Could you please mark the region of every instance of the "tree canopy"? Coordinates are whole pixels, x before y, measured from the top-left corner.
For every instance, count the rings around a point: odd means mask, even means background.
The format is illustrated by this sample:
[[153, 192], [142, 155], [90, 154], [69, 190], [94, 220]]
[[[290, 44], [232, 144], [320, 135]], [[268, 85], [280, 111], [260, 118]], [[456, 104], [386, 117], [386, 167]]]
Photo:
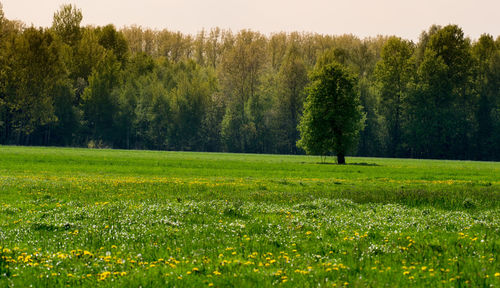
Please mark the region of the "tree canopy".
[[[73, 5], [63, 5], [53, 16], [52, 27], [36, 28], [6, 18], [0, 6], [0, 144], [78, 146], [119, 148], [302, 154], [314, 144], [319, 146], [308, 152], [323, 154], [342, 152], [362, 156], [500, 160], [500, 93], [500, 36], [486, 34], [475, 40], [468, 39], [457, 25], [431, 26], [416, 43], [396, 37], [359, 38], [352, 35], [323, 35], [312, 33], [278, 33], [267, 35], [248, 30], [234, 32], [218, 28], [203, 30], [194, 36], [167, 30], [156, 30], [135, 26], [118, 29], [112, 25], [101, 26], [82, 26], [83, 12]], [[347, 137], [350, 141], [322, 146], [321, 142], [299, 147], [295, 144], [300, 139], [299, 118], [309, 119], [306, 96], [318, 82], [320, 70], [332, 64], [350, 72], [349, 81], [357, 95], [349, 102], [352, 120], [363, 114], [364, 129]], [[357, 125], [355, 121], [337, 125], [346, 131]]]
[[307, 89], [308, 93], [304, 107], [304, 112], [299, 127], [301, 138], [298, 142], [298, 146], [302, 148], [309, 154], [324, 156], [333, 153], [337, 155], [337, 160], [338, 164], [345, 164], [345, 156], [348, 151], [353, 148], [355, 144], [364, 121], [359, 104], [359, 94], [356, 86], [357, 80], [346, 69], [336, 62], [332, 62], [324, 65], [318, 65], [311, 75], [311, 83]]

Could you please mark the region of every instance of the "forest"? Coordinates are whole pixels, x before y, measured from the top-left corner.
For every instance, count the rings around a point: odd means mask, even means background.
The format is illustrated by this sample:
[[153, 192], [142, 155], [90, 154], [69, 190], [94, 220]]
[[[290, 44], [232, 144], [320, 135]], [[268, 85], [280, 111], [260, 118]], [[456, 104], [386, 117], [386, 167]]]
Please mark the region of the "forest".
[[382, 36], [362, 39], [350, 34], [335, 36], [304, 32], [264, 34], [249, 30], [233, 31], [215, 28], [192, 35], [166, 30], [154, 30], [136, 26], [117, 28], [113, 26], [82, 26], [83, 13], [76, 6], [64, 5], [54, 13], [52, 27], [38, 28], [5, 18], [0, 3], [0, 145], [63, 146], [101, 148], [292, 154], [305, 154], [296, 144], [300, 136], [298, 129], [311, 73], [315, 66], [331, 62], [339, 63], [355, 75], [364, 124], [351, 155], [366, 156], [447, 159], [500, 160], [500, 94], [500, 37], [484, 34], [478, 39], [469, 39], [458, 25], [433, 26], [422, 32], [417, 43], [394, 36]]

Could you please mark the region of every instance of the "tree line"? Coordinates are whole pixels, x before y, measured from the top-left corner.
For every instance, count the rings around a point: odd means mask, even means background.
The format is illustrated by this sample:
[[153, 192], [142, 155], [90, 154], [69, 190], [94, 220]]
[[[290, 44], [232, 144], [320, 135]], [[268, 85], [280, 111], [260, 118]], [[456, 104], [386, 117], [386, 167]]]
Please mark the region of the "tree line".
[[352, 35], [333, 36], [310, 33], [278, 33], [266, 35], [248, 29], [236, 32], [215, 28], [191, 35], [165, 30], [153, 30], [135, 26], [118, 29], [111, 25], [101, 27], [81, 26], [83, 16], [80, 10], [71, 5], [64, 5], [54, 14], [52, 27], [46, 28], [28, 27], [22, 23], [6, 19], [0, 5], [0, 144], [74, 146], [169, 150], [299, 154], [305, 151], [296, 146], [300, 136], [298, 126], [304, 110], [304, 100], [316, 68], [337, 62], [354, 76], [363, 122], [351, 155], [397, 157], [492, 160], [500, 160], [500, 70], [500, 38], [485, 34], [475, 41], [465, 37], [461, 28], [455, 25], [433, 26], [422, 33], [417, 43], [397, 37], [378, 37], [361, 39]]

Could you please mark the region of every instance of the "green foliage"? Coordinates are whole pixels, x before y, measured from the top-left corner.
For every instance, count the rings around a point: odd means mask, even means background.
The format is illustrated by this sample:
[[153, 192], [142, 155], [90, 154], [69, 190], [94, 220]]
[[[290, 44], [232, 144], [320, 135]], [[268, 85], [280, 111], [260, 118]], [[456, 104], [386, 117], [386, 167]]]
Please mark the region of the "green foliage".
[[[38, 130], [45, 129], [59, 120], [54, 113], [54, 104], [55, 94], [66, 85], [67, 74], [62, 59], [61, 44], [50, 31], [41, 29], [28, 28], [20, 35], [15, 36], [12, 40], [6, 65], [9, 71], [5, 76], [4, 89], [7, 113], [10, 118], [12, 136], [17, 138], [20, 143], [25, 143], [29, 141], [29, 137]], [[41, 144], [47, 143], [49, 139], [40, 136]]]
[[108, 51], [112, 51], [117, 60], [123, 65], [124, 65], [127, 59], [128, 45], [125, 38], [121, 32], [117, 31], [113, 25], [106, 25], [106, 26], [97, 28], [96, 32], [98, 36], [98, 43]]
[[59, 37], [67, 44], [71, 46], [75, 46], [81, 38], [81, 30], [80, 26], [83, 16], [81, 10], [70, 4], [66, 4], [61, 6], [60, 10], [54, 14], [53, 19], [52, 28]]
[[[104, 59], [107, 51], [104, 47], [99, 44], [99, 39], [97, 31], [93, 29], [88, 28], [83, 31], [82, 39], [76, 49], [73, 63], [75, 64], [73, 79], [80, 79], [86, 83], [92, 73]], [[84, 87], [75, 87], [83, 92]]]
[[109, 53], [105, 57], [98, 65], [89, 78], [89, 85], [84, 91], [82, 95], [82, 107], [85, 126], [89, 129], [88, 133], [91, 140], [101, 140], [112, 144], [114, 134], [113, 123], [115, 115], [118, 111], [118, 103], [111, 91], [118, 83], [120, 65], [113, 53]]
[[413, 59], [414, 48], [411, 42], [398, 38], [392, 37], [386, 43], [382, 49], [381, 54], [381, 58], [377, 64], [375, 72], [381, 100], [380, 107], [380, 113], [385, 118], [388, 128], [388, 138], [386, 142], [389, 150], [390, 155], [400, 156], [404, 154], [403, 143], [405, 127], [404, 119], [406, 119], [407, 114], [407, 98], [410, 91], [410, 86], [416, 71]]
[[279, 144], [277, 144], [279, 153], [289, 154], [287, 153], [295, 154], [298, 152], [295, 144], [299, 139], [300, 135], [297, 129], [302, 112], [305, 98], [305, 88], [308, 82], [307, 70], [296, 46], [291, 46], [287, 52], [278, 74], [278, 88], [277, 113], [278, 125], [276, 133]]
[[[465, 38], [460, 28], [454, 25], [429, 27], [415, 44], [403, 39], [383, 36], [361, 39], [353, 35], [334, 36], [311, 33], [278, 33], [266, 36], [258, 32], [247, 30], [236, 32], [215, 28], [193, 36], [167, 30], [155, 30], [134, 26], [117, 29], [112, 25], [81, 27], [82, 11], [73, 5], [63, 5], [54, 15], [51, 29], [27, 28], [22, 22], [7, 20], [0, 8], [0, 144], [86, 146], [91, 141], [109, 147], [135, 149], [161, 149], [300, 154], [305, 152], [295, 145], [300, 135], [297, 127], [304, 110], [305, 87], [311, 80], [307, 75], [315, 68], [338, 62], [356, 75], [361, 112], [365, 117], [364, 128], [354, 140], [352, 154], [378, 156], [498, 160], [500, 135], [499, 89], [500, 85], [500, 39], [485, 35], [475, 42]], [[43, 39], [35, 40], [34, 33]]]
[[171, 100], [172, 111], [174, 118], [171, 125], [173, 126], [171, 134], [169, 136], [170, 141], [169, 148], [173, 150], [191, 150], [196, 149], [201, 146], [199, 142], [203, 141], [199, 136], [201, 126], [205, 112], [210, 100], [210, 97], [216, 87], [214, 75], [202, 68], [193, 61], [189, 61], [186, 63], [181, 62], [177, 65], [175, 65], [173, 73], [176, 86], [172, 91]]
[[304, 113], [299, 126], [301, 137], [297, 144], [309, 154], [324, 156], [334, 152], [337, 155], [339, 164], [345, 164], [344, 157], [349, 150], [355, 145], [359, 131], [363, 126], [364, 118], [360, 110], [359, 101], [359, 94], [356, 85], [356, 80], [344, 67], [335, 62], [325, 65], [317, 66], [311, 76], [311, 83], [307, 90], [308, 93], [304, 107]]
[[447, 158], [454, 156], [462, 158], [469, 158], [469, 135], [472, 130], [472, 123], [466, 119], [472, 118], [475, 98], [471, 80], [472, 72], [472, 60], [469, 41], [465, 39], [461, 29], [453, 25], [449, 25], [437, 31], [430, 39], [425, 51], [424, 57], [418, 69], [415, 89], [411, 96], [410, 103], [410, 146], [414, 148], [413, 155], [418, 157]]
[[481, 158], [485, 158], [498, 151], [495, 136], [497, 130], [494, 123], [498, 123], [498, 107], [500, 103], [499, 89], [500, 85], [500, 47], [495, 42], [491, 35], [482, 35], [472, 48], [472, 52], [476, 65], [476, 87], [478, 87], [479, 97], [477, 112], [477, 131], [475, 136], [476, 140], [477, 150]]
[[199, 136], [204, 133], [203, 129], [206, 112], [211, 103], [211, 96], [217, 88], [215, 77], [211, 70], [203, 68], [192, 61], [173, 63], [169, 61], [158, 63], [146, 54], [136, 54], [127, 65], [124, 78], [124, 84], [114, 88], [112, 93], [117, 100], [119, 108], [115, 118], [114, 127], [119, 135], [127, 135], [120, 141], [113, 141], [119, 147], [137, 147], [153, 149], [186, 150], [197, 150], [205, 146], [204, 140]]
[[260, 80], [259, 74], [263, 68], [265, 59], [265, 37], [259, 33], [246, 30], [243, 30], [235, 36], [233, 45], [224, 55], [220, 77], [222, 83], [224, 96], [227, 103], [227, 110], [222, 123], [222, 136], [228, 151], [241, 152], [245, 151], [252, 152], [259, 152], [260, 148], [255, 145], [255, 139], [259, 139], [257, 127], [261, 125], [258, 121], [262, 119], [256, 115], [261, 112], [255, 109], [259, 104], [258, 88]]
[[381, 110], [380, 99], [375, 85], [372, 86], [371, 81], [364, 77], [359, 80], [360, 102], [362, 108], [361, 110], [365, 117], [364, 129], [360, 131], [357, 155], [364, 155], [383, 156], [388, 153], [385, 153], [387, 144], [385, 140], [387, 139], [387, 123], [384, 118], [384, 117], [379, 114], [379, 110]]
[[0, 2], [0, 33], [3, 34], [3, 30], [6, 20], [3, 9], [3, 6]]

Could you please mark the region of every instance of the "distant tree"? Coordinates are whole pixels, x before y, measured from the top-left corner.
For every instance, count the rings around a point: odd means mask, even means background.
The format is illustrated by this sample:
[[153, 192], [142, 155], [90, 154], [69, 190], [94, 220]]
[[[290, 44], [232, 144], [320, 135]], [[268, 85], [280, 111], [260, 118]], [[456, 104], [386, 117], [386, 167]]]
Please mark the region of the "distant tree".
[[2, 27], [2, 29], [5, 21], [6, 21], [5, 16], [3, 10], [3, 6], [0, 2], [0, 24]]
[[214, 28], [210, 30], [208, 37], [205, 40], [205, 44], [204, 51], [206, 59], [208, 65], [215, 69], [219, 63], [222, 52], [221, 43], [223, 34], [220, 28]]
[[380, 111], [386, 122], [388, 127], [388, 150], [390, 156], [402, 156], [403, 150], [402, 143], [403, 131], [403, 115], [407, 98], [415, 69], [412, 58], [414, 52], [414, 48], [411, 42], [395, 37], [391, 37], [383, 47], [380, 60], [376, 66], [375, 75], [379, 90], [381, 100]]
[[[10, 69], [5, 88], [7, 92], [6, 99], [10, 115], [10, 119], [15, 137], [15, 144], [32, 144], [47, 145], [50, 140], [50, 126], [59, 120], [54, 113], [54, 97], [67, 82], [67, 73], [61, 55], [61, 44], [51, 31], [42, 29], [28, 28], [15, 38], [8, 56]], [[38, 130], [38, 137], [31, 137]]]
[[82, 105], [84, 125], [87, 130], [87, 134], [91, 138], [87, 140], [101, 141], [108, 145], [112, 145], [116, 132], [113, 125], [116, 117], [119, 102], [115, 97], [117, 95], [112, 93], [113, 88], [118, 84], [119, 78], [120, 65], [113, 53], [110, 50], [107, 55], [94, 71], [89, 78], [89, 86], [84, 91], [82, 95]]
[[136, 137], [135, 124], [137, 121], [136, 109], [145, 80], [152, 81], [149, 77], [153, 72], [156, 66], [155, 62], [152, 57], [145, 53], [137, 52], [131, 57], [125, 70], [121, 74], [122, 80], [120, 81], [122, 84], [113, 89], [113, 93], [112, 99], [117, 99], [118, 103], [117, 113], [115, 119], [115, 125], [116, 131], [120, 136], [116, 139], [115, 143], [117, 147], [129, 149], [135, 147]]
[[0, 143], [4, 143], [7, 137], [8, 131], [9, 122], [7, 118], [9, 113], [8, 112], [6, 100], [6, 90], [5, 92], [8, 76], [8, 72], [9, 68], [8, 65], [8, 61], [6, 61], [5, 55], [7, 51], [5, 43], [6, 34], [5, 30], [6, 22], [7, 22], [4, 16], [3, 7], [0, 2], [0, 132]]
[[221, 126], [222, 120], [224, 116], [225, 110], [224, 102], [220, 93], [213, 93], [210, 98], [207, 104], [206, 111], [203, 119], [201, 125], [199, 136], [202, 140], [202, 150], [211, 152], [222, 151], [221, 142]]
[[172, 32], [167, 30], [163, 30], [158, 33], [158, 38], [157, 38], [159, 54], [167, 58], [171, 61], [176, 62], [190, 58], [193, 51], [193, 41], [192, 36], [188, 35], [184, 35], [180, 32]]
[[202, 140], [199, 136], [200, 130], [207, 106], [210, 100], [211, 93], [213, 93], [216, 82], [214, 76], [198, 65], [194, 61], [190, 60], [185, 62], [179, 62], [173, 65], [173, 80], [176, 86], [169, 93], [171, 109], [171, 114], [173, 115], [173, 119], [169, 133], [169, 149], [176, 150], [196, 150], [200, 149]]
[[205, 46], [207, 39], [207, 34], [206, 32], [203, 28], [197, 35], [195, 40], [193, 44], [194, 48], [194, 53], [195, 53], [194, 57], [197, 63], [202, 66], [205, 66], [207, 61], [206, 60]]
[[363, 156], [369, 155], [374, 156], [382, 156], [386, 155], [386, 147], [384, 140], [387, 134], [384, 119], [380, 114], [381, 107], [379, 94], [377, 93], [374, 72], [375, 68], [383, 47], [388, 39], [379, 35], [378, 37], [364, 39], [360, 44], [356, 44], [354, 48], [346, 48], [349, 50], [353, 50], [352, 57], [353, 66], [356, 68], [353, 70], [358, 72], [359, 81], [360, 101], [362, 108], [362, 112], [366, 115], [365, 128], [360, 132], [358, 145], [356, 155]]
[[137, 135], [137, 148], [160, 149], [168, 149], [169, 132], [172, 121], [171, 109], [168, 97], [168, 90], [164, 76], [162, 77], [161, 73], [154, 73], [141, 79], [139, 90], [138, 102], [135, 111], [135, 127]]
[[77, 42], [81, 39], [81, 30], [80, 25], [83, 18], [81, 10], [70, 4], [66, 4], [61, 6], [59, 11], [54, 14], [53, 19], [52, 28], [58, 36], [60, 36], [63, 42], [71, 46], [75, 46]]
[[477, 131], [474, 136], [476, 141], [476, 157], [481, 160], [490, 159], [499, 159], [496, 150], [498, 151], [497, 139], [495, 139], [496, 129], [495, 124], [498, 120], [498, 106], [500, 103], [500, 48], [495, 42], [492, 36], [483, 34], [474, 45], [472, 49], [472, 53], [476, 63], [476, 90], [479, 94], [476, 115], [477, 126]]
[[[279, 70], [280, 66], [282, 63], [284, 58], [287, 53], [287, 37], [286, 33], [282, 32], [277, 34], [271, 35], [268, 46], [268, 52], [270, 55], [270, 63], [271, 67], [275, 70]], [[293, 45], [295, 50], [297, 51], [297, 45]]]
[[144, 34], [145, 34], [143, 30], [140, 26], [135, 25], [131, 25], [133, 26], [122, 28], [121, 31], [127, 42], [128, 43], [129, 51], [133, 54], [144, 52], [145, 52], [144, 45], [145, 47]]
[[468, 119], [474, 118], [474, 104], [475, 99], [472, 80], [473, 63], [471, 53], [470, 41], [464, 37], [463, 31], [457, 25], [448, 25], [435, 32], [428, 41], [423, 58], [417, 71], [416, 85], [408, 98], [409, 110], [409, 141], [415, 157], [438, 158], [468, 158], [471, 152], [471, 135], [473, 131], [473, 122]]
[[377, 157], [386, 155], [385, 150], [384, 140], [387, 134], [386, 123], [379, 113], [380, 107], [380, 100], [376, 91], [374, 83], [366, 77], [361, 77], [358, 84], [360, 97], [360, 103], [362, 107], [362, 113], [367, 116], [364, 125], [364, 129], [360, 131], [358, 147], [356, 155], [363, 156], [377, 156]]
[[284, 57], [285, 58], [280, 68], [278, 75], [277, 111], [278, 125], [276, 133], [278, 137], [276, 140], [280, 153], [288, 153], [297, 154], [296, 143], [300, 136], [297, 128], [302, 111], [305, 94], [304, 89], [308, 81], [307, 71], [305, 65], [300, 56], [296, 48], [292, 46]]
[[422, 62], [424, 58], [425, 51], [429, 43], [431, 37], [435, 34], [440, 30], [442, 29], [442, 27], [438, 25], [433, 25], [426, 31], [424, 31], [420, 34], [418, 43], [416, 44], [414, 54], [415, 64], [416, 64], [418, 68]]
[[299, 127], [301, 138], [298, 142], [298, 146], [302, 148], [309, 154], [325, 156], [331, 153], [336, 153], [338, 164], [345, 164], [345, 157], [347, 153], [353, 146], [356, 142], [359, 132], [362, 128], [364, 118], [361, 112], [361, 108], [359, 104], [359, 97], [356, 85], [357, 81], [345, 68], [336, 62], [333, 62], [325, 65], [317, 66], [311, 75], [311, 83], [306, 90], [308, 94], [304, 106], [304, 113], [301, 119]]
[[123, 67], [126, 62], [128, 57], [128, 43], [125, 38], [122, 32], [116, 30], [116, 29], [112, 24], [97, 29], [98, 39], [99, 37], [98, 43], [107, 50], [111, 50], [116, 58]]
[[93, 71], [104, 58], [106, 53], [106, 49], [100, 45], [96, 29], [88, 28], [83, 31], [81, 40], [75, 50], [73, 62], [74, 68], [73, 74], [71, 78], [74, 79], [76, 94], [76, 104], [79, 104], [81, 95], [88, 84], [89, 78]]
[[226, 37], [227, 45], [232, 47], [228, 48], [223, 55], [220, 75], [221, 87], [225, 96], [227, 104], [227, 109], [222, 124], [222, 129], [221, 133], [228, 150], [234, 152], [257, 152], [256, 138], [259, 132], [255, 127], [262, 125], [258, 121], [262, 119], [256, 115], [260, 112], [255, 109], [260, 103], [259, 95], [258, 91], [260, 79], [259, 77], [265, 63], [265, 56], [266, 41], [263, 35], [259, 33], [246, 30], [243, 30], [235, 37], [234, 44], [231, 38]]

